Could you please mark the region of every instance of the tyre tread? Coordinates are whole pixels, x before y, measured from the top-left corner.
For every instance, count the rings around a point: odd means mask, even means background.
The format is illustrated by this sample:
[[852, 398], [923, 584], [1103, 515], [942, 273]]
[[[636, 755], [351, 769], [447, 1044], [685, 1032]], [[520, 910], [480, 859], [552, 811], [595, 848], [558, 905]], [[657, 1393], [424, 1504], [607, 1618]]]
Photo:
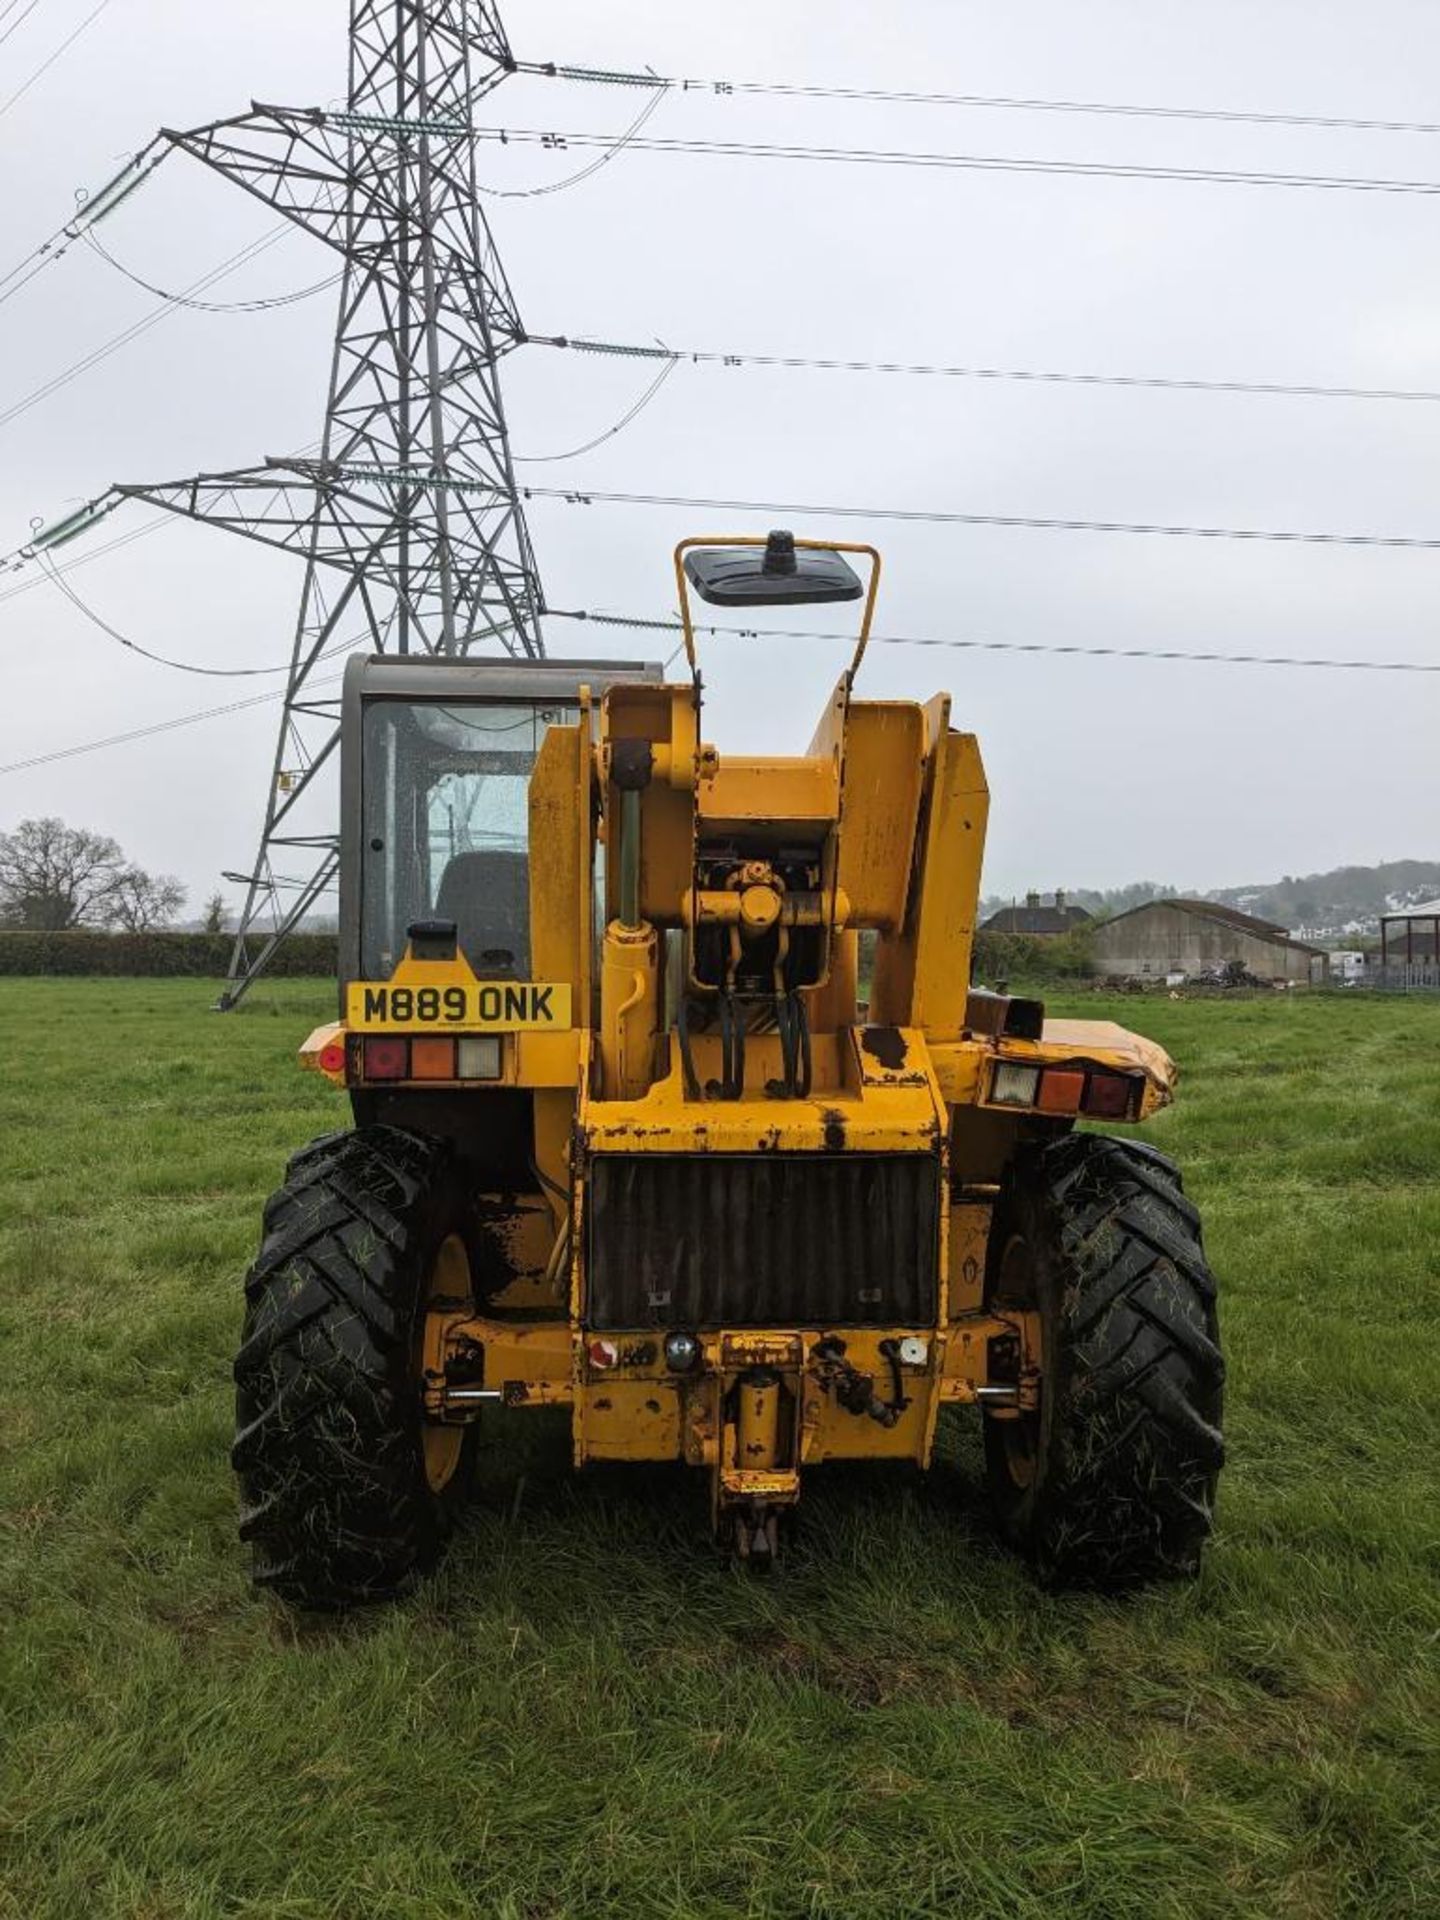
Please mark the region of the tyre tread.
[[443, 1513], [417, 1470], [414, 1437], [405, 1428], [403, 1399], [422, 1221], [447, 1157], [443, 1143], [394, 1128], [376, 1127], [322, 1138], [291, 1158], [284, 1185], [265, 1207], [263, 1245], [245, 1280], [247, 1310], [236, 1362], [237, 1428], [232, 1457], [242, 1489], [241, 1536], [252, 1545], [254, 1582], [293, 1605], [329, 1611], [402, 1593], [433, 1561], [443, 1540]]
[[1116, 1587], [1193, 1572], [1212, 1525], [1216, 1477], [1225, 1457], [1221, 1431], [1224, 1367], [1217, 1327], [1214, 1279], [1205, 1260], [1198, 1212], [1184, 1194], [1178, 1169], [1152, 1146], [1100, 1135], [1074, 1134], [1022, 1157], [1015, 1170], [1006, 1205], [1025, 1216], [1055, 1290], [1047, 1392], [1056, 1395], [1035, 1490], [1023, 1496], [1005, 1486], [994, 1445], [990, 1477], [1008, 1529], [1048, 1582]]

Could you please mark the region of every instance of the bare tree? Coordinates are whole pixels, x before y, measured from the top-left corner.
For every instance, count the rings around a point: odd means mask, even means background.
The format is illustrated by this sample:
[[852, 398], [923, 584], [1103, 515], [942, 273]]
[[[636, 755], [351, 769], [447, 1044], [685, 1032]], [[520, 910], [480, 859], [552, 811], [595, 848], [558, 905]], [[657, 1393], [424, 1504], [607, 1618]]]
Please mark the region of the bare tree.
[[120, 847], [109, 837], [70, 827], [55, 817], [22, 821], [12, 834], [0, 834], [0, 919], [13, 926], [50, 931], [85, 925], [102, 925], [109, 921], [117, 884], [126, 867]]
[[117, 877], [109, 900], [106, 923], [131, 933], [143, 933], [167, 925], [175, 916], [185, 901], [185, 888], [172, 876], [151, 876], [138, 867], [130, 866], [123, 869]]

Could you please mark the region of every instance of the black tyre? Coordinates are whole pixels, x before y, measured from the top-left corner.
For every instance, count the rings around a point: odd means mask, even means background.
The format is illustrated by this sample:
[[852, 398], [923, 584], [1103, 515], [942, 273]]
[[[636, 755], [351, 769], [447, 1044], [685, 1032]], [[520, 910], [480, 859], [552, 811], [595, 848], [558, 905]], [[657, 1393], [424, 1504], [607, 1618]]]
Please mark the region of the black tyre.
[[1118, 1587], [1195, 1573], [1212, 1521], [1223, 1448], [1221, 1426], [1224, 1367], [1219, 1344], [1215, 1283], [1204, 1258], [1198, 1213], [1183, 1195], [1179, 1171], [1164, 1155], [1137, 1143], [1085, 1133], [1021, 1154], [1002, 1197], [992, 1242], [988, 1295], [993, 1310], [1028, 1309], [1039, 1314], [1043, 1359], [1039, 1412], [1008, 1418], [991, 1411], [985, 1418], [986, 1462], [991, 1491], [1004, 1529], [1046, 1582]]
[[463, 1185], [444, 1143], [379, 1125], [321, 1139], [296, 1155], [265, 1211], [262, 1249], [246, 1280], [246, 1318], [236, 1363], [237, 1433], [232, 1456], [242, 1487], [241, 1537], [252, 1543], [254, 1580], [297, 1607], [333, 1609], [394, 1597], [434, 1563], [446, 1540], [453, 1505], [463, 1492], [467, 1428], [435, 1426], [423, 1418], [419, 1358], [427, 1312], [441, 1303], [465, 1305], [472, 1299]]

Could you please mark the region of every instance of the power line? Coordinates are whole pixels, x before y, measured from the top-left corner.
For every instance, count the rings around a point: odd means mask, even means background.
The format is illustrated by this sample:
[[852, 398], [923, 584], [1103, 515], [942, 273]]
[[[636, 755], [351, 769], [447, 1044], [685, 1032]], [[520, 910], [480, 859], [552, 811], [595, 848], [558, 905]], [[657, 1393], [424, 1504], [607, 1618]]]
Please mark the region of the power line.
[[[592, 504], [675, 507], [697, 510], [894, 521], [907, 523], [1152, 536], [1366, 548], [1440, 550], [1440, 538], [1225, 527], [1015, 515], [833, 505], [554, 488], [525, 487], [520, 490], [526, 499], [548, 499], [582, 507]], [[437, 483], [463, 490], [465, 483], [442, 480]]]
[[[1361, 176], [1307, 174], [1046, 159], [1041, 158], [804, 145], [636, 135], [625, 141], [629, 151], [889, 167], [987, 172], [1299, 190], [1432, 196], [1440, 193], [1440, 182]], [[615, 137], [595, 134], [532, 129], [475, 129], [474, 140], [506, 145], [531, 144], [553, 150], [614, 148]]]
[[[238, 669], [217, 669], [184, 662], [158, 654], [133, 641], [101, 617], [59, 573], [43, 551], [37, 557], [48, 578], [87, 620], [121, 646], [147, 660], [174, 670], [202, 677], [221, 678], [263, 677], [292, 672], [293, 658], [272, 666]], [[353, 643], [347, 641], [316, 655], [318, 661]]]
[[[173, 297], [166, 295], [157, 307], [107, 342], [43, 384], [0, 414], [0, 429], [5, 427], [150, 330], [177, 310]], [[217, 284], [279, 242], [290, 230], [288, 223], [282, 222], [192, 283], [180, 298], [184, 300]]]
[[149, 177], [170, 150], [158, 137], [132, 157], [121, 170], [95, 194], [79, 192], [76, 196], [81, 208], [74, 217], [0, 278], [0, 307], [20, 293], [43, 270], [63, 257], [73, 242], [116, 211]]
[[[285, 698], [284, 690], [274, 690], [136, 728], [114, 735], [53, 750], [19, 761], [0, 766], [1, 776], [147, 739], [240, 711], [279, 702]], [[316, 677], [312, 684], [317, 686], [338, 683], [343, 677], [343, 673]]]
[[[38, 4], [40, 0], [28, 0], [19, 16], [0, 36], [0, 45], [4, 44], [23, 24]], [[9, 3], [0, 14], [0, 26], [10, 17], [22, 0], [9, 0]]]
[[[1244, 655], [1148, 648], [1128, 648], [875, 634], [869, 644], [880, 646], [905, 646], [947, 650], [1115, 659], [1135, 659], [1196, 664], [1396, 673], [1440, 673], [1440, 664], [1400, 661], [1340, 660], [1287, 656]], [[55, 750], [0, 766], [0, 777], [158, 736], [233, 713], [275, 703], [285, 698], [284, 691], [275, 690], [135, 728], [125, 732]], [[576, 610], [547, 609], [548, 617], [632, 630], [682, 633], [679, 621]], [[855, 635], [839, 630], [790, 630], [727, 627], [698, 622], [695, 630], [719, 637], [836, 640], [853, 644]], [[344, 674], [315, 677], [316, 686], [338, 683]], [[677, 647], [668, 666], [683, 648]]]
[[[872, 635], [869, 644], [1034, 655], [1055, 655], [1096, 658], [1134, 659], [1219, 665], [1423, 674], [1440, 673], [1440, 663], [1240, 654], [1172, 649], [1084, 645], [1053, 642], [1035, 643], [897, 635]], [[732, 638], [789, 640], [798, 638], [843, 641], [853, 646], [857, 635], [852, 631], [732, 627], [695, 621], [694, 631]], [[577, 610], [546, 609], [550, 617], [606, 626], [683, 634], [682, 622], [674, 618], [663, 619]]]
[[81, 235], [93, 251], [124, 278], [144, 291], [174, 306], [195, 311], [218, 314], [249, 314], [273, 311], [294, 305], [338, 285], [343, 276], [338, 273], [288, 294], [234, 302], [212, 302], [191, 298], [184, 293], [175, 293], [148, 281], [127, 267], [105, 248], [92, 231], [87, 229]]
[[[130, 545], [163, 527], [179, 524], [174, 515], [166, 513], [154, 517], [127, 533], [91, 549], [75, 559], [53, 567], [56, 573], [67, 574], [113, 552]], [[47, 584], [45, 575], [36, 576], [0, 592], [0, 605]], [[23, 548], [0, 563], [0, 572], [17, 572], [36, 556], [32, 548]]]
[[518, 63], [517, 72], [577, 82], [630, 86], [661, 86], [680, 93], [695, 92], [719, 96], [752, 95], [852, 102], [1160, 119], [1300, 128], [1403, 133], [1430, 135], [1440, 133], [1440, 123], [1364, 117], [1008, 96], [946, 93], [667, 76], [542, 63]]
[[88, 29], [110, 4], [110, 0], [100, 0], [94, 9], [29, 76], [19, 89], [0, 105], [0, 117], [4, 116], [38, 81]]
[[1440, 390], [1391, 388], [1094, 373], [1065, 370], [939, 364], [686, 349], [574, 337], [526, 335], [528, 344], [603, 356], [647, 358], [739, 369], [752, 368], [936, 377], [968, 380], [1059, 384], [1271, 397], [1275, 396], [1370, 401], [1440, 401]]
[[[0, 574], [19, 572], [36, 559], [40, 550], [50, 551], [89, 530], [120, 504], [120, 499], [107, 495], [89, 503], [58, 525], [71, 529], [71, 522], [93, 513], [94, 517], [69, 532], [66, 541], [55, 540], [55, 526], [50, 527], [48, 539], [36, 521], [36, 531], [29, 543], [0, 558]], [[72, 561], [52, 566], [54, 573], [66, 574], [125, 547], [163, 528], [180, 524], [174, 513], [167, 511], [151, 518], [129, 532], [91, 549]], [[46, 576], [40, 575], [0, 592], [0, 604], [46, 584]], [[295, 458], [302, 459], [316, 453], [320, 443], [313, 441], [300, 450]]]
[[510, 199], [525, 199], [550, 196], [580, 184], [600, 171], [629, 147], [652, 116], [665, 96], [666, 88], [658, 85], [654, 95], [623, 133], [614, 139], [600, 158], [565, 179], [526, 189], [504, 189], [482, 186], [478, 190], [489, 198]]
[[611, 427], [585, 443], [562, 452], [543, 455], [512, 454], [512, 458], [519, 464], [540, 464], [580, 457], [618, 435], [647, 408], [680, 364], [679, 357], [666, 354], [662, 348], [660, 353], [665, 354], [665, 364], [639, 397]]

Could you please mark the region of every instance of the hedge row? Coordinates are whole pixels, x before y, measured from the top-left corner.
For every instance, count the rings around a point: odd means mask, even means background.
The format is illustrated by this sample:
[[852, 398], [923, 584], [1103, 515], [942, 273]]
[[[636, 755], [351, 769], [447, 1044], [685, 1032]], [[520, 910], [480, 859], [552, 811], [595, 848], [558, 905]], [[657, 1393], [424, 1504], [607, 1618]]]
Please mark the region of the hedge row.
[[[144, 934], [107, 933], [85, 930], [54, 932], [0, 930], [0, 976], [181, 976], [223, 978], [228, 972], [233, 944], [231, 936], [161, 931]], [[973, 978], [989, 986], [1000, 980], [1034, 981], [1087, 977], [1095, 972], [1084, 937], [1071, 935], [1042, 939], [1022, 935], [979, 933], [974, 944]], [[284, 943], [266, 971], [274, 977], [335, 977], [338, 966], [336, 935], [295, 933]]]
[[1089, 978], [1096, 972], [1088, 936], [1082, 932], [1047, 937], [980, 931], [975, 937], [971, 974], [976, 983], [992, 986], [999, 980], [1033, 982]]
[[[142, 934], [110, 933], [79, 929], [51, 932], [0, 929], [0, 976], [179, 976], [223, 978], [228, 972], [233, 946], [233, 936], [163, 931]], [[271, 977], [335, 977], [338, 966], [336, 935], [294, 934], [283, 944], [266, 970]]]

